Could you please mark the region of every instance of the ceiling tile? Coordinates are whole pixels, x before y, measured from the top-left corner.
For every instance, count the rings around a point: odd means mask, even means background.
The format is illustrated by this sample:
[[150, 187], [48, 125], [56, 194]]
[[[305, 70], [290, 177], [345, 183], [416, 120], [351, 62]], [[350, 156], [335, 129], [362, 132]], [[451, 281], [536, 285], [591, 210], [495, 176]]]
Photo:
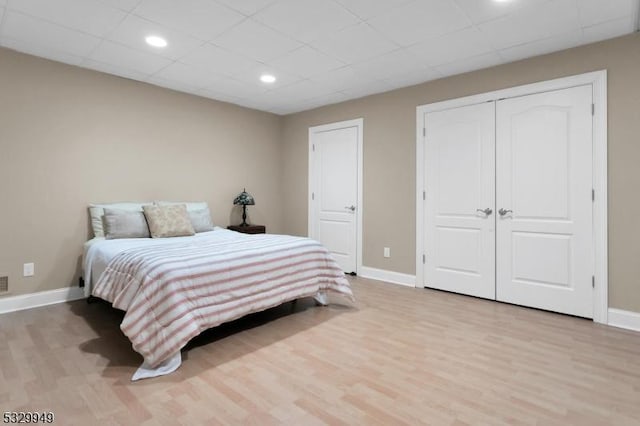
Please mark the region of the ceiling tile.
[[520, 60], [525, 58], [537, 56], [577, 46], [582, 43], [582, 30], [576, 30], [574, 31], [526, 44], [516, 46], [506, 49], [500, 50], [500, 55], [508, 61], [513, 61]]
[[411, 86], [437, 79], [442, 77], [442, 73], [434, 69], [427, 68], [425, 69], [415, 69], [403, 74], [395, 75], [385, 79], [390, 88], [394, 89]]
[[118, 76], [135, 80], [144, 81], [148, 76], [148, 74], [143, 73], [133, 70], [127, 68], [121, 65], [114, 65], [101, 62], [89, 59], [85, 59], [80, 66], [102, 72]]
[[579, 0], [578, 4], [580, 20], [582, 26], [586, 27], [624, 17], [633, 16], [638, 10], [639, 5], [637, 0], [608, 0], [604, 8], [602, 0]]
[[395, 75], [406, 73], [412, 70], [418, 69], [423, 67], [413, 54], [409, 53], [406, 48], [401, 48], [359, 63], [350, 65], [356, 72], [368, 75], [376, 79], [385, 79]]
[[454, 0], [474, 23], [479, 23], [505, 16], [523, 9], [535, 7], [540, 7], [543, 3], [553, 1], [551, 0], [523, 0], [498, 2], [493, 0]]
[[583, 29], [583, 43], [591, 43], [616, 37], [631, 33], [635, 30], [636, 20], [632, 17], [626, 17], [624, 18], [606, 22], [592, 26]]
[[212, 72], [210, 69], [191, 65], [191, 66], [178, 62], [174, 62], [161, 70], [152, 76], [151, 79], [157, 78], [174, 82], [195, 89], [205, 88], [219, 81], [227, 78], [226, 76]]
[[0, 38], [1, 36], [2, 24], [2, 20], [4, 15], [5, 9], [4, 7], [0, 5]]
[[388, 91], [392, 89], [391, 85], [389, 85], [386, 81], [382, 80], [368, 81], [362, 80], [356, 84], [351, 84], [348, 88], [341, 91], [346, 94], [350, 98], [358, 98], [374, 94]]
[[460, 8], [455, 5], [451, 0], [418, 0], [392, 10], [388, 13], [368, 21], [373, 27], [397, 43], [403, 46], [411, 45], [427, 38], [441, 35], [468, 27], [472, 24]]
[[156, 73], [161, 69], [169, 65], [172, 61], [166, 58], [160, 56], [137, 50], [118, 44], [109, 41], [105, 41], [91, 54], [90, 59], [112, 65], [116, 67], [125, 65], [128, 69], [147, 75]]
[[[133, 15], [129, 15], [110, 35], [108, 39], [133, 48], [151, 53], [160, 55], [172, 59], [178, 59], [184, 56], [203, 44], [202, 41], [161, 25]], [[168, 44], [165, 48], [157, 48], [149, 45], [145, 42], [145, 38], [150, 35], [160, 36], [166, 39]]]
[[325, 53], [329, 53], [346, 63], [356, 63], [397, 49], [397, 45], [382, 36], [365, 23], [362, 23], [354, 26], [349, 27], [330, 36], [311, 43], [312, 46]]
[[269, 62], [270, 65], [289, 73], [298, 75], [308, 77], [341, 67], [345, 65], [342, 61], [329, 56], [309, 46], [305, 45], [293, 51], [289, 52], [283, 56]]
[[7, 4], [7, 0], [0, 0], [0, 7], [2, 7], [6, 5]]
[[140, 2], [140, 0], [99, 0], [109, 6], [117, 8], [127, 12], [131, 12]]
[[2, 37], [0, 40], [0, 45], [7, 48], [28, 54], [72, 65], [80, 65], [82, 61], [82, 57], [70, 54], [64, 51], [57, 50], [48, 46], [44, 47], [38, 44], [35, 44], [29, 41], [18, 40], [7, 37]]
[[237, 73], [242, 72], [258, 65], [258, 61], [254, 61], [211, 44], [207, 43], [199, 47], [184, 57], [179, 60], [183, 63], [203, 67], [211, 70], [217, 73], [224, 74], [228, 76], [232, 76]]
[[577, 8], [574, 0], [558, 0], [545, 3], [539, 7], [530, 10], [517, 12], [508, 16], [479, 25], [480, 30], [486, 35], [494, 48], [502, 49], [547, 38], [579, 29], [580, 25]]
[[369, 84], [376, 80], [375, 78], [369, 75], [358, 72], [351, 66], [345, 66], [345, 67], [312, 77], [311, 81], [331, 90], [329, 91], [342, 91], [357, 86], [365, 84]]
[[21, 44], [27, 46], [31, 45], [36, 49], [43, 51], [49, 49], [80, 57], [87, 55], [95, 49], [100, 44], [100, 39], [96, 37], [76, 31], [71, 30], [18, 12], [8, 11], [4, 19], [4, 24], [2, 30], [3, 37], [11, 38], [15, 40], [19, 40]]
[[331, 0], [281, 0], [254, 15], [254, 19], [293, 38], [307, 43], [359, 22], [358, 18], [350, 12]]
[[302, 45], [298, 42], [293, 40], [269, 28], [250, 19], [247, 19], [223, 34], [212, 41], [212, 43], [228, 50], [262, 62], [266, 62], [295, 49]]
[[205, 91], [223, 94], [233, 96], [239, 98], [246, 98], [259, 95], [266, 92], [266, 88], [255, 85], [249, 85], [231, 78], [220, 80], [215, 82], [203, 89]]
[[507, 62], [496, 53], [492, 52], [490, 53], [460, 60], [447, 64], [441, 65], [434, 68], [444, 76], [449, 76], [486, 68], [487, 68]]
[[313, 108], [321, 106], [333, 104], [345, 101], [350, 98], [344, 93], [340, 92], [335, 92], [328, 94], [313, 98], [304, 105], [308, 108]]
[[217, 0], [218, 2], [227, 6], [247, 16], [252, 15], [271, 4], [277, 0], [244, 0], [240, 1], [236, 0]]
[[359, 17], [364, 20], [380, 15], [393, 9], [408, 3], [414, 0], [336, 0], [346, 8]]
[[[249, 85], [254, 85], [266, 90], [271, 90], [291, 84], [301, 80], [303, 78], [298, 75], [287, 73], [283, 71], [267, 65], [262, 64], [253, 68], [234, 74], [234, 79]], [[276, 81], [273, 83], [264, 83], [260, 80], [260, 76], [264, 74], [270, 74], [276, 76]]]
[[439, 37], [429, 39], [408, 48], [409, 51], [419, 60], [421, 64], [432, 67], [438, 65], [450, 63], [463, 58], [476, 56], [487, 53], [493, 50], [491, 46], [484, 35], [474, 27], [466, 29]]
[[305, 80], [268, 92], [265, 96], [266, 99], [271, 99], [276, 100], [283, 99], [287, 99], [287, 103], [292, 102], [299, 102], [309, 100], [321, 96], [326, 93], [326, 86], [317, 83], [309, 80]]
[[211, 0], [143, 0], [135, 10], [135, 14], [153, 21], [181, 31], [186, 34], [192, 35], [203, 40], [209, 40], [222, 33], [244, 19], [243, 15]]
[[66, 27], [101, 37], [105, 36], [123, 20], [126, 15], [124, 11], [111, 7], [104, 3], [98, 0], [20, 0], [11, 2], [10, 9], [19, 11]]

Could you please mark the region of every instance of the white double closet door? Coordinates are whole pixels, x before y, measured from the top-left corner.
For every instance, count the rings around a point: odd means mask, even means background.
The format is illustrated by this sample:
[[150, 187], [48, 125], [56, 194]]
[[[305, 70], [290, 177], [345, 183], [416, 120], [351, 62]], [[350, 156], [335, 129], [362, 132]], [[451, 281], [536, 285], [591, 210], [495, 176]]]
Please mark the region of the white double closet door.
[[424, 274], [424, 286], [584, 317], [593, 317], [593, 299], [592, 276], [594, 271], [592, 185], [592, 87], [588, 85], [473, 105], [425, 114], [425, 228], [424, 243], [426, 254]]

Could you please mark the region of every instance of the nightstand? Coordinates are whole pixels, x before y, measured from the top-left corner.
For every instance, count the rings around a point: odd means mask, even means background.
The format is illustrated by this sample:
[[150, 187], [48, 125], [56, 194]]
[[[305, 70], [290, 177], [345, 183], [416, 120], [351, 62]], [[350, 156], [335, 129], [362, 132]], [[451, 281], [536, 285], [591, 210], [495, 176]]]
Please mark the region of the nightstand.
[[244, 226], [236, 225], [232, 225], [227, 227], [227, 229], [247, 234], [263, 234], [267, 231], [264, 225], [250, 225]]

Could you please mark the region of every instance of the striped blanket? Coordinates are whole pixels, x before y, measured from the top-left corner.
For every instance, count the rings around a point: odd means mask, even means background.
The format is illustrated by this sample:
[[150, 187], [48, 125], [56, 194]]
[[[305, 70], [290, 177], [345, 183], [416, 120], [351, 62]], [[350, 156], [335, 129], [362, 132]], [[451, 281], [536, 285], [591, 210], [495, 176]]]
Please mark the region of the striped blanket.
[[247, 235], [225, 230], [217, 230], [208, 238], [190, 238], [164, 244], [125, 250], [114, 257], [99, 278], [92, 291], [93, 295], [112, 302], [114, 307], [127, 311], [120, 328], [149, 365], [156, 366], [185, 346], [188, 341], [206, 329], [295, 299], [316, 295], [320, 290], [340, 293], [352, 300], [353, 296], [348, 281], [325, 247], [311, 239], [279, 235]]

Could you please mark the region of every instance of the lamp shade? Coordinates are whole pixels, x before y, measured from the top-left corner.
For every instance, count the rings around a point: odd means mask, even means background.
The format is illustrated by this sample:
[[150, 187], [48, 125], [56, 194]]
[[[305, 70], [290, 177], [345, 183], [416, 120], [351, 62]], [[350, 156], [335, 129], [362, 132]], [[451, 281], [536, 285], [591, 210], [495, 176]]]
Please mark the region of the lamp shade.
[[255, 205], [255, 202], [253, 196], [246, 192], [246, 188], [234, 199], [233, 204], [236, 205]]

